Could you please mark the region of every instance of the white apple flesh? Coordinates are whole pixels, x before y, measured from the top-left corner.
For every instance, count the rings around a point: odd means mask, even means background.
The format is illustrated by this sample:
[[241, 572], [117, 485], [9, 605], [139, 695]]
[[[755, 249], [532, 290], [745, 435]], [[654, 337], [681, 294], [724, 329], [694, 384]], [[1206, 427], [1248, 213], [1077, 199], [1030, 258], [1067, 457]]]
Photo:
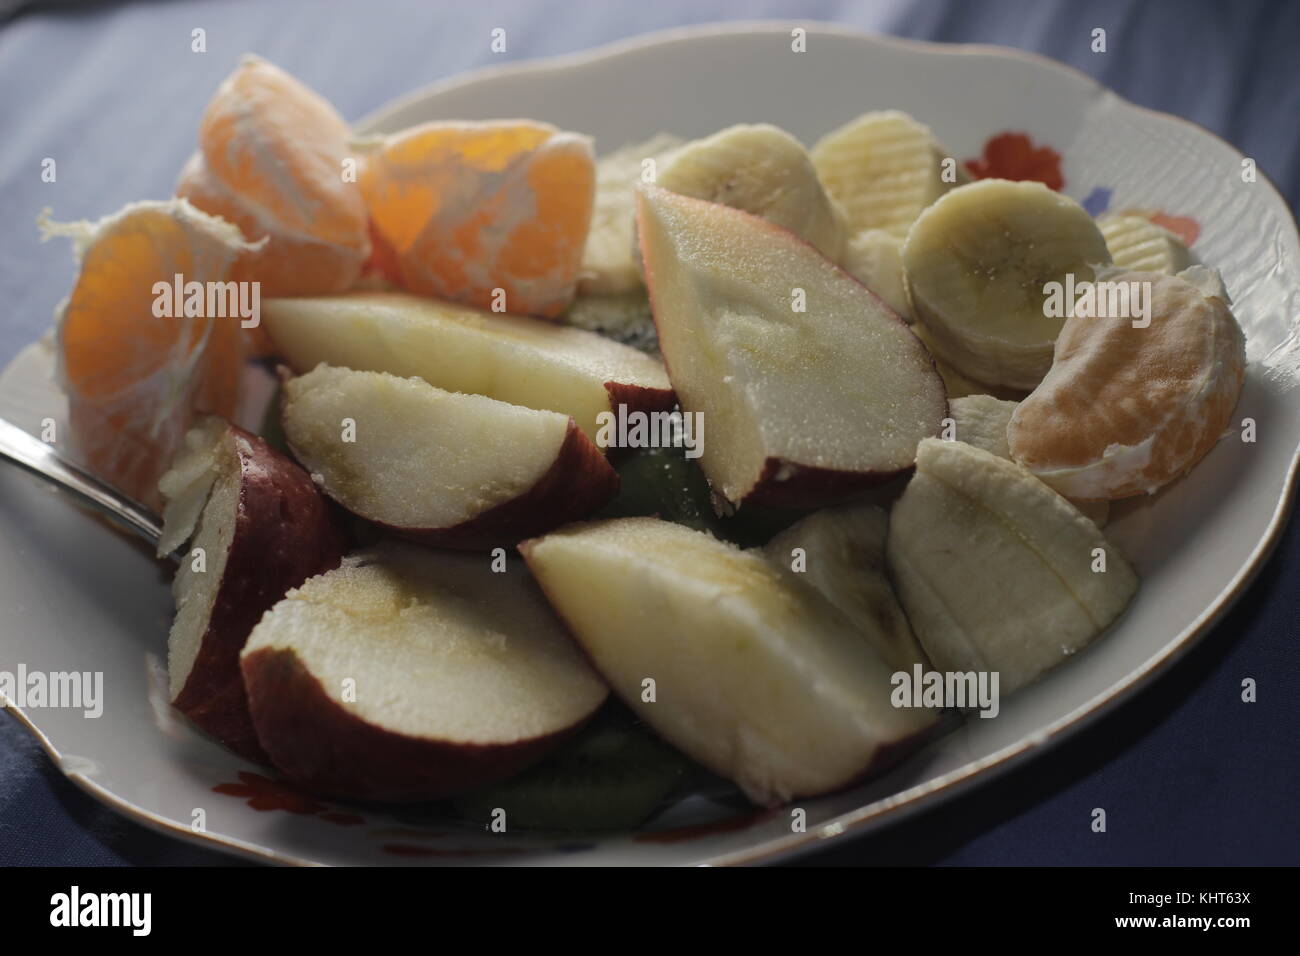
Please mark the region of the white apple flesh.
[[519, 545], [538, 583], [613, 691], [668, 741], [714, 771], [735, 781], [756, 804], [772, 805], [841, 788], [899, 757], [936, 721], [934, 711], [893, 707], [890, 701], [892, 668], [842, 614], [813, 588], [778, 571], [760, 552], [743, 552], [704, 533], [652, 518], [626, 518], [575, 525]]
[[626, 404], [629, 411], [668, 411], [676, 403], [662, 363], [644, 353], [591, 332], [533, 318], [485, 312], [468, 307], [397, 293], [355, 293], [336, 297], [267, 300], [262, 306], [262, 322], [277, 350], [296, 372], [308, 372], [320, 363], [421, 379], [444, 390], [482, 395], [515, 405], [559, 412], [570, 417], [593, 440], [598, 432], [597, 416]]
[[787, 507], [815, 507], [842, 499], [912, 468], [918, 441], [937, 433], [947, 412], [946, 392], [927, 350], [896, 314], [858, 281], [793, 234], [757, 216], [646, 185], [638, 196], [639, 233], [660, 347], [682, 409], [703, 415], [709, 436], [700, 462], [715, 491], [737, 507], [748, 503]]
[[[215, 418], [202, 421], [187, 437], [187, 450], [159, 484], [170, 500], [162, 538], [167, 545], [191, 539], [173, 583], [177, 613], [167, 641], [171, 703], [201, 729], [244, 757], [265, 761], [250, 719], [239, 664], [240, 650], [264, 612], [305, 579], [339, 564], [344, 542], [332, 507], [320, 494], [305, 471], [256, 437]], [[194, 503], [202, 500], [201, 510], [196, 515]]]
[[286, 379], [283, 392], [283, 427], [289, 446], [329, 497], [353, 513], [410, 538], [445, 547], [484, 549], [505, 545], [587, 515], [609, 500], [618, 490], [618, 476], [599, 450], [566, 415], [511, 405], [478, 395], [445, 392], [419, 379], [321, 365], [305, 375]]
[[408, 802], [435, 799], [498, 782], [525, 768], [575, 732], [605, 701], [607, 689], [572, 642], [521, 564], [497, 574], [486, 556], [434, 551], [398, 542], [386, 542], [347, 557], [338, 569], [305, 582], [266, 614], [248, 639], [241, 661], [252, 718], [264, 748], [278, 769], [313, 792], [362, 800]]

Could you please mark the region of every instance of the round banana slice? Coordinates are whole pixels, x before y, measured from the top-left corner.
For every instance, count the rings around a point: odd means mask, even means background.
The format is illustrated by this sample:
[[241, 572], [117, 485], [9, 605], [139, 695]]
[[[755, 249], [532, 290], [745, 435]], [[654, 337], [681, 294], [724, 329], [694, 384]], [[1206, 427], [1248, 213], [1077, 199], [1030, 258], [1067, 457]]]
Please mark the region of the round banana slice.
[[1002, 400], [1018, 401], [1028, 395], [1028, 390], [1016, 389], [979, 382], [963, 374], [939, 356], [932, 340], [921, 323], [913, 323], [911, 328], [930, 353], [936, 368], [944, 382], [947, 393], [950, 400], [966, 396], [979, 395], [988, 395]]
[[945, 160], [950, 158], [929, 129], [902, 111], [870, 111], [824, 136], [810, 152], [815, 170], [831, 196], [843, 205], [852, 233], [879, 228], [902, 240], [921, 211], [957, 184], [968, 180], [956, 160], [946, 165], [950, 173], [945, 181]]
[[901, 241], [889, 233], [878, 228], [857, 233], [847, 242], [841, 265], [906, 321], [911, 323], [911, 309], [908, 301], [901, 255]]
[[680, 148], [660, 169], [656, 184], [673, 192], [721, 204], [760, 216], [799, 235], [831, 260], [840, 261], [846, 238], [844, 215], [823, 188], [806, 150], [793, 136], [770, 124], [733, 126]]
[[1130, 210], [1103, 215], [1097, 219], [1097, 224], [1103, 235], [1114, 264], [1121, 268], [1142, 272], [1178, 273], [1192, 264], [1192, 258], [1188, 249], [1175, 235], [1139, 213]]
[[924, 327], [935, 353], [966, 376], [987, 384], [1033, 390], [1051, 366], [1054, 342], [1064, 322], [1077, 286], [1094, 280], [1094, 266], [1111, 260], [1102, 233], [1080, 205], [1039, 183], [989, 179], [956, 188], [924, 211], [912, 226], [903, 248], [903, 260], [915, 319]]

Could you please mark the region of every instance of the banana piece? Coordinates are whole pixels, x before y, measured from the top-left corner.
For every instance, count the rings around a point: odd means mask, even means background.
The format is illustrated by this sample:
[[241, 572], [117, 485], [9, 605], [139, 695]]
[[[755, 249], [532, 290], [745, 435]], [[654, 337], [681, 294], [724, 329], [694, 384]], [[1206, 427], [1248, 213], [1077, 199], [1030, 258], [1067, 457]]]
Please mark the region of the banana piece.
[[984, 450], [1006, 460], [1012, 460], [1007, 435], [1007, 426], [1018, 402], [997, 399], [989, 395], [971, 395], [950, 400], [950, 416], [953, 420], [952, 440], [963, 442]]
[[643, 142], [627, 145], [598, 159], [596, 166], [596, 189], [592, 218], [579, 275], [578, 295], [616, 295], [643, 290], [643, 283], [632, 254], [635, 188], [642, 180], [647, 160], [653, 160], [656, 170], [683, 141], [665, 132]]
[[[870, 111], [824, 136], [811, 150], [813, 166], [828, 191], [844, 208], [852, 233], [881, 228], [901, 241], [920, 212], [956, 185], [969, 180], [957, 162], [945, 163], [949, 156], [930, 130], [902, 111]], [[945, 182], [945, 164], [949, 173]]]
[[887, 550], [889, 570], [913, 629], [935, 668], [941, 671], [998, 671], [1002, 694], [1025, 686], [1096, 638], [1120, 615], [1137, 590], [1137, 576], [1121, 553], [1078, 510], [1020, 466], [971, 445], [931, 438], [919, 443], [916, 473], [891, 513]]
[[795, 575], [811, 585], [840, 610], [892, 669], [910, 671], [915, 663], [926, 664], [926, 658], [909, 625], [885, 572], [885, 547], [888, 530], [888, 516], [882, 508], [872, 505], [859, 504], [816, 511], [774, 536], [762, 550], [766, 558], [785, 573]]
[[997, 398], [1016, 401], [1027, 395], [1027, 390], [1005, 388], [976, 381], [960, 372], [940, 357], [929, 335], [921, 324], [913, 322], [911, 328], [930, 353], [936, 368], [944, 382], [950, 400], [969, 395], [990, 395]]
[[[1016, 401], [1001, 400], [990, 395], [975, 394], [950, 400], [950, 416], [953, 421], [952, 436], [954, 440], [964, 442], [1007, 460], [1013, 460], [1008, 437], [1008, 426], [1018, 405]], [[1105, 527], [1109, 517], [1109, 500], [1071, 500], [1073, 505], [1100, 528]]]
[[565, 323], [590, 331], [599, 333], [615, 340], [657, 355], [657, 339], [649, 299], [644, 287], [629, 292], [613, 294], [590, 294], [578, 296], [564, 315]]
[[1159, 272], [1173, 275], [1192, 265], [1191, 253], [1178, 237], [1139, 213], [1130, 211], [1104, 214], [1096, 220], [1102, 233], [1114, 264], [1124, 269], [1141, 272]]
[[968, 378], [993, 385], [1032, 390], [1051, 367], [1054, 342], [1064, 322], [1068, 307], [1059, 316], [1047, 315], [1047, 282], [1092, 282], [1095, 265], [1110, 263], [1105, 238], [1081, 205], [1039, 183], [989, 179], [956, 188], [924, 211], [913, 225], [903, 246], [903, 260], [915, 318], [925, 329], [934, 352]]
[[874, 293], [907, 322], [912, 322], [901, 255], [901, 241], [882, 229], [868, 229], [857, 233], [847, 242], [841, 266]]
[[840, 261], [847, 236], [843, 212], [823, 188], [806, 150], [793, 136], [770, 124], [733, 126], [680, 148], [660, 169], [657, 184], [673, 192], [721, 204], [762, 217], [799, 235], [831, 260]]

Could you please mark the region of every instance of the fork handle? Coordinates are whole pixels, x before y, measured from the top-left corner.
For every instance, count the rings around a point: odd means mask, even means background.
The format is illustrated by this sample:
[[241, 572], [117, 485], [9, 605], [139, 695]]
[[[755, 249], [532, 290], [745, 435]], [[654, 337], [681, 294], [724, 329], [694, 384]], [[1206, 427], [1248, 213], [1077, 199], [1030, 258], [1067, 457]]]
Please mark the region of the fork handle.
[[150, 510], [62, 455], [51, 445], [40, 440], [7, 421], [0, 419], [0, 458], [9, 460], [94, 508], [124, 528], [143, 537], [156, 547], [162, 531], [160, 518]]

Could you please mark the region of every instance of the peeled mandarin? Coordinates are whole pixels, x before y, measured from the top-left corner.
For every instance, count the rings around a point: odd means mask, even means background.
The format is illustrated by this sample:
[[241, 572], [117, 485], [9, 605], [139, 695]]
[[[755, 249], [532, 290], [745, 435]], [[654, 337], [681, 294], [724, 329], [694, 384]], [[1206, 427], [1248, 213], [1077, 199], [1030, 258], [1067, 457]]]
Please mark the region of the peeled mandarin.
[[396, 262], [402, 284], [412, 291], [499, 311], [557, 317], [572, 301], [591, 219], [596, 171], [589, 139], [532, 121], [425, 123], [388, 138], [368, 153], [359, 182], [375, 229]]
[[1194, 267], [1175, 276], [1158, 273], [1120, 272], [1104, 274], [1105, 281], [1145, 284], [1149, 291], [1150, 323], [1142, 328], [1145, 318], [1102, 318], [1071, 314], [1055, 343], [1053, 365], [1041, 383], [1017, 408], [1007, 429], [1012, 457], [1064, 496], [1082, 499], [1115, 499], [1154, 491], [1185, 473], [1213, 447], [1224, 433], [1243, 386], [1245, 365], [1244, 336], [1229, 308], [1215, 273], [1203, 267]]
[[[238, 316], [219, 318], [178, 315], [170, 294], [176, 275], [200, 283], [228, 281], [236, 258], [249, 247], [235, 227], [198, 210], [183, 200], [135, 203], [97, 222], [41, 223], [44, 235], [72, 237], [80, 262], [79, 278], [56, 319], [60, 380], [68, 397], [73, 440], [92, 470], [133, 497], [155, 507], [160, 501], [156, 481], [168, 466], [197, 409], [230, 417], [239, 401], [239, 379], [247, 351]], [[157, 309], [159, 282], [168, 288], [167, 308]]]
[[356, 180], [355, 165], [359, 160], [349, 146], [350, 130], [331, 105], [308, 87], [265, 60], [248, 54], [217, 90], [201, 118], [198, 151], [183, 169], [175, 192], [201, 209], [237, 225], [249, 240], [266, 240], [261, 247], [243, 252], [234, 270], [237, 280], [261, 282], [263, 296], [324, 294], [345, 291], [355, 285], [371, 252], [367, 215]]

